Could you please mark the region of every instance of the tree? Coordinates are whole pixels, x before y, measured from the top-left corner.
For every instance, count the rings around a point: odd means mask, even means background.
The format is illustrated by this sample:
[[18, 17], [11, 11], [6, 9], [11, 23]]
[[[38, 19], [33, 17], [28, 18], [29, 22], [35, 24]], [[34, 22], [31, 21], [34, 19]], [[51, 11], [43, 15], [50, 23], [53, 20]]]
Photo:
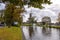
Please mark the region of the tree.
[[6, 25], [10, 27], [13, 21], [13, 14], [15, 7], [13, 4], [9, 4], [11, 5], [8, 5], [6, 9], [4, 14], [4, 18]]
[[4, 2], [9, 1], [9, 2], [14, 4], [15, 5], [21, 5], [19, 6], [23, 7], [23, 5], [28, 4], [30, 6], [32, 6], [38, 8], [43, 8], [42, 4], [45, 4], [43, 3], [47, 4], [51, 4], [50, 0], [1, 0]]
[[17, 6], [20, 5], [18, 6], [23, 7], [23, 1], [21, 0], [1, 0], [4, 2], [8, 2]]
[[0, 10], [0, 22], [1, 22], [5, 21], [3, 20], [4, 18], [3, 19], [4, 14], [3, 16], [4, 12], [4, 10]]
[[31, 1], [27, 4], [36, 8], [43, 8], [42, 4], [45, 4], [43, 3], [47, 4], [51, 4], [50, 0], [29, 0]]
[[11, 4], [9, 4], [6, 9], [5, 12], [4, 16], [5, 22], [7, 25], [8, 26], [10, 27], [12, 24], [12, 23], [16, 21], [17, 22], [21, 19], [20, 16], [22, 15], [20, 15], [23, 10], [21, 10], [21, 9], [16, 7], [15, 5]]
[[20, 8], [16, 8], [14, 11], [13, 16], [13, 20], [20, 23], [19, 24], [23, 23], [22, 22], [22, 18], [21, 13], [25, 10], [23, 10], [19, 7]]

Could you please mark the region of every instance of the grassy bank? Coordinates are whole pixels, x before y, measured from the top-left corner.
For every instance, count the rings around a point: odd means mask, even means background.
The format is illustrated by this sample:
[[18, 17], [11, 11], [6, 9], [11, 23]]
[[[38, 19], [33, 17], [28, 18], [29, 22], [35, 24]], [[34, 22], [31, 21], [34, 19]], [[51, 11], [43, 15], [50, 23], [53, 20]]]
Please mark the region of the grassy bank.
[[60, 26], [52, 26], [49, 28], [56, 28], [60, 29]]
[[32, 24], [22, 24], [22, 26], [32, 26]]
[[[45, 26], [46, 28], [56, 28], [60, 29], [60, 26]], [[40, 27], [44, 27], [44, 26], [40, 26]]]
[[18, 27], [13, 27], [9, 28], [7, 27], [3, 27], [5, 28], [0, 28], [0, 40], [22, 40], [22, 36], [21, 29]]
[[[60, 30], [60, 26], [53, 26], [41, 25], [37, 24], [35, 25], [41, 27], [45, 26], [51, 28], [59, 28]], [[32, 24], [22, 24], [22, 26], [32, 26]]]

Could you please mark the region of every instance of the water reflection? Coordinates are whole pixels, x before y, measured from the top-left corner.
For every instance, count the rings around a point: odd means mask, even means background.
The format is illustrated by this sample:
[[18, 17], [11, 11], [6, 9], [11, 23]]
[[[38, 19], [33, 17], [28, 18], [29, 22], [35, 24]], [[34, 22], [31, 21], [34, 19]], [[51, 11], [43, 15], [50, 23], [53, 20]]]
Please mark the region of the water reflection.
[[29, 32], [30, 40], [34, 34], [34, 31], [32, 26], [30, 27], [29, 28]]
[[48, 28], [44, 28], [36, 26], [27, 26], [29, 27], [25, 26], [22, 28], [25, 36], [26, 40], [60, 40], [60, 29]]
[[51, 28], [42, 28], [42, 34], [46, 36], [50, 36], [51, 34]]
[[29, 36], [32, 37], [32, 35], [34, 32], [33, 27], [29, 27]]
[[59, 36], [58, 36], [60, 40], [60, 29], [56, 29], [59, 31], [57, 31]]

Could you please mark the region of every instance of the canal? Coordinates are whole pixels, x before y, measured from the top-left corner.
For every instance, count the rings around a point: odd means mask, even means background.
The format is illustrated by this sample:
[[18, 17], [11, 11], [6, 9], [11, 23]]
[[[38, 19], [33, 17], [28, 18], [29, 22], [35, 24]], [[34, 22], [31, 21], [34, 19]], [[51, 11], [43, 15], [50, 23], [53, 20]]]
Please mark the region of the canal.
[[50, 28], [45, 28], [37, 26], [22, 26], [22, 28], [24, 35], [26, 39], [27, 40], [60, 40], [60, 29]]

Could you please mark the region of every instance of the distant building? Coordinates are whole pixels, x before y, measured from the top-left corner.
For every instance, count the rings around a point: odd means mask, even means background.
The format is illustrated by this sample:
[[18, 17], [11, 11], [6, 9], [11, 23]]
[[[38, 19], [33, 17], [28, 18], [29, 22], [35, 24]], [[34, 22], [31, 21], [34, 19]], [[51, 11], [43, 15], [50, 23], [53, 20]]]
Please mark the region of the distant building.
[[46, 16], [42, 18], [42, 22], [50, 24], [51, 22], [51, 21], [50, 17]]
[[34, 17], [32, 17], [32, 13], [30, 13], [29, 17], [27, 22], [30, 24], [36, 23], [35, 22]]

